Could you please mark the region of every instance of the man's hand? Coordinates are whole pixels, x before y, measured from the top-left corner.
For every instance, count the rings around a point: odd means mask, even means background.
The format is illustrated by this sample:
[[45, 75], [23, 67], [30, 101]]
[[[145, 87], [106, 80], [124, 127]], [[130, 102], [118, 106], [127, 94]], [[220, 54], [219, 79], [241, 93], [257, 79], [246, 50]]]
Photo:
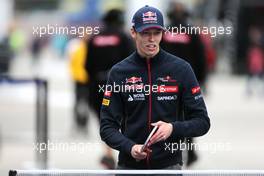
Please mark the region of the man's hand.
[[143, 145], [139, 145], [137, 144], [133, 146], [131, 150], [131, 153], [132, 157], [136, 159], [137, 160], [142, 160], [146, 158], [147, 156], [147, 155], [146, 151], [141, 152], [141, 147], [142, 149]]
[[166, 140], [171, 134], [173, 130], [173, 127], [171, 123], [167, 123], [162, 121], [158, 121], [157, 123], [153, 123], [150, 125], [154, 126], [158, 126], [158, 130], [156, 132], [151, 138], [149, 144], [148, 142], [148, 146], [149, 146], [157, 142]]

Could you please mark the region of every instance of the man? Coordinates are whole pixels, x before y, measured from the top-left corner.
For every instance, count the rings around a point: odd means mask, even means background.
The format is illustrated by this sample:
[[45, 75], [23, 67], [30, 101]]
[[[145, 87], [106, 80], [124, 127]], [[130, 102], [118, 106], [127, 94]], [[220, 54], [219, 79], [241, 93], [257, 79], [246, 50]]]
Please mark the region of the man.
[[[89, 100], [90, 106], [95, 112], [99, 121], [100, 115], [100, 110], [103, 97], [104, 93], [98, 89], [99, 85], [104, 85], [107, 81], [107, 74], [112, 66], [131, 54], [133, 51], [134, 47], [131, 43], [131, 40], [124, 31], [123, 28], [124, 20], [123, 11], [118, 9], [111, 9], [104, 15], [103, 20], [104, 25], [102, 30], [99, 34], [92, 36], [87, 45], [87, 50], [86, 63], [85, 67], [89, 76], [90, 80], [89, 85]], [[115, 169], [115, 163], [112, 152], [111, 148], [106, 145], [105, 153], [100, 162], [108, 169]]]
[[[202, 42], [200, 34], [198, 34], [191, 32], [184, 31], [184, 28], [192, 27], [188, 23], [189, 14], [184, 4], [177, 2], [173, 1], [170, 5], [169, 10], [167, 15], [170, 22], [169, 26], [170, 28], [170, 32], [166, 32], [161, 43], [161, 46], [164, 50], [185, 60], [190, 64], [202, 89], [205, 89], [206, 84], [207, 72], [207, 65], [206, 61], [205, 48]], [[178, 31], [172, 29], [177, 27]]]
[[87, 89], [88, 89], [89, 78], [87, 73], [84, 67], [85, 67], [87, 49], [86, 45], [86, 41], [88, 38], [88, 36], [83, 37], [85, 38], [80, 38], [76, 37], [72, 39], [68, 42], [66, 51], [70, 61], [69, 66], [72, 79], [74, 84], [75, 94], [74, 111], [73, 115], [75, 124], [79, 131], [86, 132], [88, 122], [89, 118], [88, 107], [88, 93]]
[[[136, 44], [136, 51], [124, 60], [113, 66], [109, 73], [108, 82], [101, 108], [100, 131], [101, 138], [110, 146], [119, 151], [118, 169], [181, 169], [182, 163], [182, 154], [181, 150], [172, 150], [172, 146], [179, 144], [182, 138], [200, 136], [208, 132], [210, 125], [210, 121], [208, 117], [206, 107], [200, 91], [200, 88], [191, 67], [187, 62], [160, 49], [159, 44], [162, 38], [164, 27], [162, 14], [157, 8], [146, 6], [138, 10], [133, 17], [133, 26], [131, 30], [131, 34]], [[149, 134], [154, 126], [158, 126], [158, 129], [151, 138], [146, 149], [142, 151], [142, 147]]]
[[[187, 24], [189, 14], [186, 8], [183, 3], [172, 1], [170, 4], [169, 9], [167, 14], [170, 24], [168, 28], [170, 32], [166, 32], [163, 36], [163, 39], [160, 45], [164, 50], [187, 61], [191, 66], [194, 72], [198, 82], [202, 89], [203, 93], [206, 92], [206, 88], [207, 68], [206, 58], [204, 46], [202, 42], [201, 37], [199, 34], [185, 32], [180, 30], [182, 26], [187, 28], [189, 24]], [[188, 167], [192, 165], [198, 158], [197, 154], [196, 154], [195, 150], [187, 150], [188, 155], [186, 165]], [[194, 140], [191, 137], [186, 139], [187, 144], [192, 145]], [[178, 33], [172, 28], [177, 28], [179, 29]]]

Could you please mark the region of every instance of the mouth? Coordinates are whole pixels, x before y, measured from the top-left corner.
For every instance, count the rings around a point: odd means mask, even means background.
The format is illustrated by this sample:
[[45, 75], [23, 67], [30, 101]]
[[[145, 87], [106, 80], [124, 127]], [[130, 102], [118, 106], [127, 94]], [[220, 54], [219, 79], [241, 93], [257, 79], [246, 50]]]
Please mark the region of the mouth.
[[149, 44], [145, 46], [147, 47], [146, 48], [150, 51], [155, 51], [157, 47], [155, 44]]

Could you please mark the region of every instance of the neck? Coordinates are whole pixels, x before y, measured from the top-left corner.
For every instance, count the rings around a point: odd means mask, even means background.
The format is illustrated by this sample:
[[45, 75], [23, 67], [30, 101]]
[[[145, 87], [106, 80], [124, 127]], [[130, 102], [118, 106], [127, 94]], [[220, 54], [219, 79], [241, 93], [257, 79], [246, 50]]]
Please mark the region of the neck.
[[155, 53], [155, 54], [151, 56], [147, 56], [142, 53], [138, 50], [137, 51], [140, 56], [141, 57], [147, 59], [145, 60], [149, 60], [154, 57], [159, 53], [160, 49], [156, 52], [158, 53]]

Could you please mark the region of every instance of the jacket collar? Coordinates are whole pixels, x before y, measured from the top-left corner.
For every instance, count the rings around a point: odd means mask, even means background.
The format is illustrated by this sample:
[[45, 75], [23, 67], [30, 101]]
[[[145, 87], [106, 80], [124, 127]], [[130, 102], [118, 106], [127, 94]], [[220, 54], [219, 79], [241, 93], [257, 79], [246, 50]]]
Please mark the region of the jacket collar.
[[[152, 58], [150, 58], [150, 62], [152, 65], [155, 64], [159, 64], [161, 62], [164, 57], [166, 52], [164, 50], [160, 48], [160, 51]], [[140, 56], [138, 52], [136, 51], [134, 55], [135, 57], [135, 61], [140, 64], [146, 65], [147, 63], [147, 59]]]

